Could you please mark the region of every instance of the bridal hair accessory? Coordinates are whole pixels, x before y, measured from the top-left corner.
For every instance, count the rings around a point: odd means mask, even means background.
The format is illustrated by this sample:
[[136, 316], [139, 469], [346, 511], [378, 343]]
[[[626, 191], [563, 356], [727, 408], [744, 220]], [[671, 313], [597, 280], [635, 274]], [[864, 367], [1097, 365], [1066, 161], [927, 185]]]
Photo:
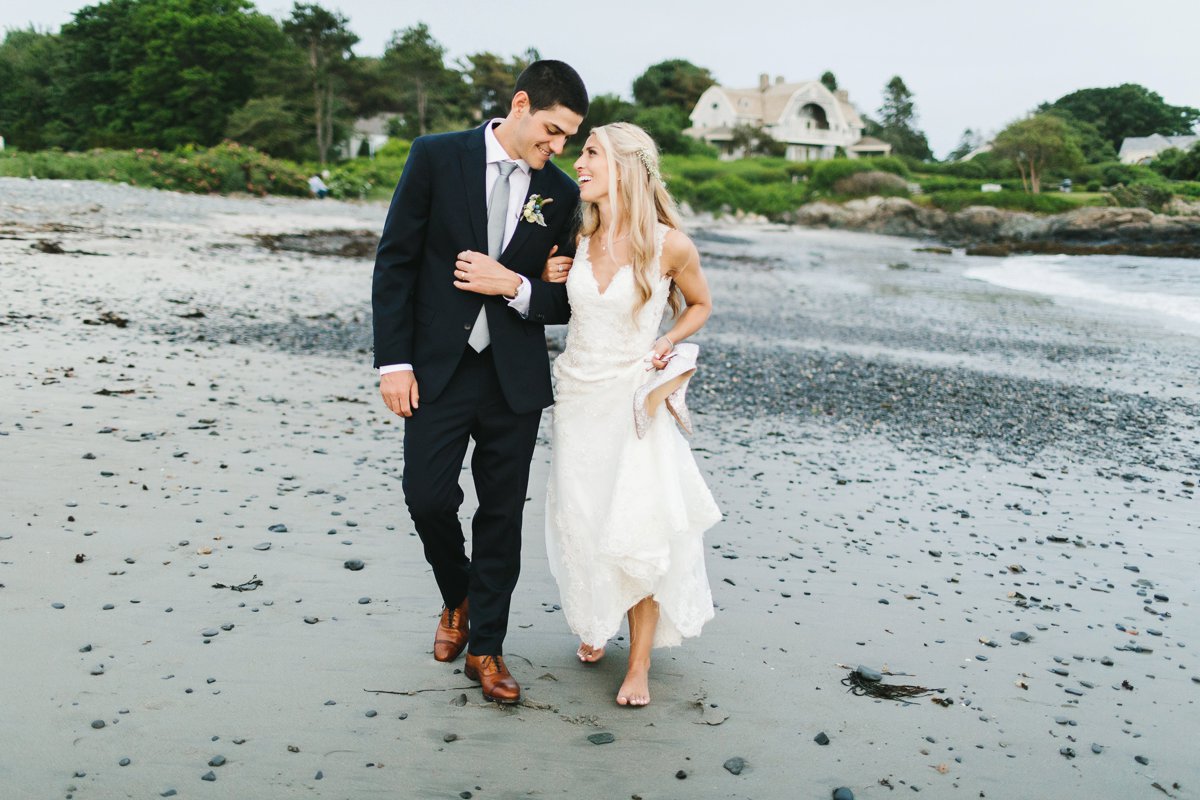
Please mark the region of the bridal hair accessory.
[[666, 356], [667, 366], [660, 370], [634, 393], [634, 414], [635, 430], [638, 438], [643, 438], [659, 406], [665, 402], [667, 409], [687, 434], [691, 434], [693, 429], [691, 419], [685, 401], [687, 384], [696, 371], [699, 349], [696, 344], [682, 343]]
[[539, 194], [532, 194], [529, 198], [523, 208], [522, 213], [522, 218], [527, 222], [533, 223], [543, 227], [547, 227], [544, 216], [544, 207], [550, 203], [554, 202], [553, 198], [544, 198]]
[[662, 177], [654, 158], [650, 151], [644, 148], [639, 148], [635, 154], [645, 168], [650, 178], [662, 182]]

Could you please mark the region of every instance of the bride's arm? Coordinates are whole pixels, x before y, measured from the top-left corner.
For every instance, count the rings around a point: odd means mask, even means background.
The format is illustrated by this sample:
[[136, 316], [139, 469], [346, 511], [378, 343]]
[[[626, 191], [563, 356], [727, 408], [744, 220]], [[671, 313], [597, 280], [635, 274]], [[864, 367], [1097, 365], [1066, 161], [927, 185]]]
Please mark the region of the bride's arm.
[[[654, 351], [656, 355], [663, 356], [670, 352], [674, 345], [693, 335], [703, 327], [712, 312], [712, 302], [710, 290], [700, 265], [699, 253], [691, 240], [680, 231], [672, 230], [667, 235], [663, 245], [662, 264], [665, 273], [671, 276], [676, 286], [681, 290], [686, 306], [669, 331], [655, 343]], [[666, 362], [654, 359], [654, 366], [660, 369], [666, 366]]]

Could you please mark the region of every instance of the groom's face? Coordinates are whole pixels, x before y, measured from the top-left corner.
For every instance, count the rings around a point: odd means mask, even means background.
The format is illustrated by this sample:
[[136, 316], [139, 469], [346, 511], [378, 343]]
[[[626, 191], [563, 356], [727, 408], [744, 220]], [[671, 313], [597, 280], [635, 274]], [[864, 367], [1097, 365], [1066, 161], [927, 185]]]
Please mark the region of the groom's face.
[[515, 144], [521, 157], [535, 170], [543, 168], [553, 156], [561, 154], [568, 138], [577, 132], [583, 119], [580, 115], [560, 105], [531, 112], [527, 96], [522, 91], [514, 99], [514, 110], [519, 111], [516, 129]]

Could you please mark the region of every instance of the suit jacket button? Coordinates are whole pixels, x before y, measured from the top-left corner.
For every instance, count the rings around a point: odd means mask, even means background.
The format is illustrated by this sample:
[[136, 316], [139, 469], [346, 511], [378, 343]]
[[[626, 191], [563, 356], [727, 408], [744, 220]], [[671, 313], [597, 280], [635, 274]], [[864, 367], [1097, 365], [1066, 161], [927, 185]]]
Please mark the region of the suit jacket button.
[[469, 323], [464, 325], [464, 330], [471, 330], [473, 326], [471, 323]]

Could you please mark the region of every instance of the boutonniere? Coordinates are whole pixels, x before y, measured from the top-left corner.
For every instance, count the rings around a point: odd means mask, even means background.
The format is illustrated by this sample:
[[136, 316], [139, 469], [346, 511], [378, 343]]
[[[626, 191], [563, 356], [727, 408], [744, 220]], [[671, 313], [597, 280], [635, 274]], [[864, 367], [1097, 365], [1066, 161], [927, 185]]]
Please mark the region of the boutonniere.
[[553, 198], [544, 198], [538, 194], [532, 194], [529, 198], [523, 208], [522, 215], [523, 219], [527, 222], [536, 224], [543, 227], [547, 227], [544, 215], [544, 210], [545, 206], [553, 202]]

